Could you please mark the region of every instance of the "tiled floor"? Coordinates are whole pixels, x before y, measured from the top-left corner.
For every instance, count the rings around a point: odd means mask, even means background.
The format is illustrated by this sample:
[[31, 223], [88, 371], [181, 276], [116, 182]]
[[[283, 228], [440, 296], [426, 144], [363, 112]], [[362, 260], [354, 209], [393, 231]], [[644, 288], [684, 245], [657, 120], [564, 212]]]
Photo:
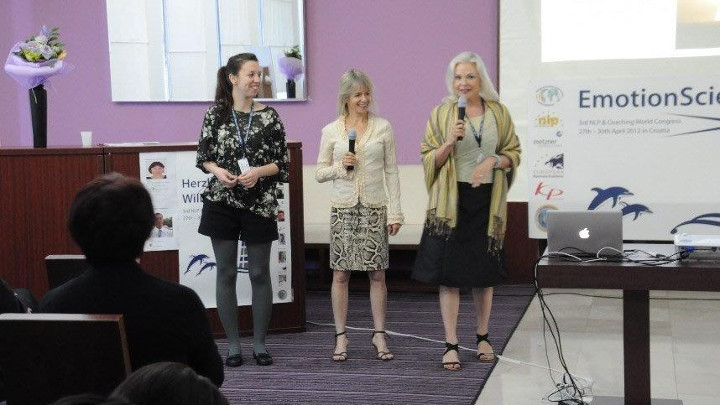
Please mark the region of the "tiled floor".
[[[651, 324], [651, 391], [654, 398], [681, 399], [684, 405], [720, 405], [720, 293], [674, 292], [651, 292], [650, 312]], [[621, 297], [621, 291], [609, 290], [565, 290], [546, 289], [546, 300], [557, 320], [560, 329], [564, 355], [571, 372], [595, 381], [592, 389], [595, 395], [622, 396], [623, 388], [622, 301], [618, 299], [571, 295], [566, 293]], [[543, 367], [547, 366], [542, 329], [542, 318], [537, 298], [535, 298], [507, 346], [503, 355], [509, 360], [501, 360], [493, 371], [476, 404], [489, 405], [521, 405], [548, 404], [542, 400], [554, 386], [546, 369], [511, 362], [515, 360]], [[552, 348], [549, 355], [553, 369], [560, 369], [556, 353]]]

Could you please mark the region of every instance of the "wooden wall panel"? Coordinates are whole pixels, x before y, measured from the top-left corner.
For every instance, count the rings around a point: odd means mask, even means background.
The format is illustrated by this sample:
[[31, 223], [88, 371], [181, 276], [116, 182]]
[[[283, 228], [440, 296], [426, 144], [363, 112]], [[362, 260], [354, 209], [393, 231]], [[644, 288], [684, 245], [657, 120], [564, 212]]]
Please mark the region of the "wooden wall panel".
[[0, 274], [14, 287], [28, 288], [36, 297], [41, 298], [48, 289], [44, 260], [48, 254], [67, 253], [80, 253], [79, 249], [72, 241], [67, 231], [66, 223], [69, 206], [76, 192], [86, 183], [103, 172], [102, 148], [69, 148], [35, 149], [1, 148], [0, 153], [0, 233], [2, 240], [0, 244], [0, 257], [4, 258]]

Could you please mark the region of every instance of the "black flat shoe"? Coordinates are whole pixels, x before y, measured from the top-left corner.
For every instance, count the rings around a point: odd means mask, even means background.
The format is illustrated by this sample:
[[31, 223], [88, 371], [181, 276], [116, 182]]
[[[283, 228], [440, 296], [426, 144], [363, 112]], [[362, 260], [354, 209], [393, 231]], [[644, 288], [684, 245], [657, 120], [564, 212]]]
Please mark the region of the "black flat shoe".
[[234, 354], [236, 355], [232, 355], [228, 356], [225, 362], [225, 365], [229, 367], [239, 367], [242, 363], [242, 358], [241, 354]]
[[264, 366], [268, 366], [272, 364], [273, 364], [273, 360], [272, 356], [267, 353], [261, 353], [257, 354], [253, 351], [253, 357], [256, 361], [257, 365]]

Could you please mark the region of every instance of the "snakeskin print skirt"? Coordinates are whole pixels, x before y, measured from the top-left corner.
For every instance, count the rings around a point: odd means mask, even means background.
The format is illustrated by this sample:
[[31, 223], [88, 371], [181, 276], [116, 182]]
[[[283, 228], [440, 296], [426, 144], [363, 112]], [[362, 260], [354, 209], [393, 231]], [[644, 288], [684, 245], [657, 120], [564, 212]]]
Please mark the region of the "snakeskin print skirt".
[[387, 212], [386, 207], [378, 208], [372, 208], [366, 207], [361, 204], [349, 208], [332, 208], [331, 212], [330, 253], [330, 269], [342, 271], [369, 271], [384, 270], [388, 268], [389, 258], [387, 223]]

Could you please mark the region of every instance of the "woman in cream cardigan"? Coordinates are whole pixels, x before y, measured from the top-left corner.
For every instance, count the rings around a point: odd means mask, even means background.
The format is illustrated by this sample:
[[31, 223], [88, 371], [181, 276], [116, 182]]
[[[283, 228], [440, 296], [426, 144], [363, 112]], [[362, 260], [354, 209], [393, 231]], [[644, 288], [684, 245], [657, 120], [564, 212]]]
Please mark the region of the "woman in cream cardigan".
[[[338, 99], [338, 118], [323, 128], [315, 178], [319, 182], [332, 181], [331, 214], [330, 267], [334, 270], [331, 295], [336, 331], [336, 346], [332, 356], [333, 361], [344, 361], [348, 359], [346, 327], [348, 300], [348, 283], [351, 271], [367, 272], [370, 280], [370, 298], [375, 331], [370, 338], [378, 359], [388, 361], [394, 358], [387, 345], [385, 338], [387, 291], [385, 281], [385, 271], [388, 267], [388, 235], [395, 235], [405, 220], [400, 208], [400, 192], [393, 131], [388, 121], [370, 112], [373, 101], [373, 86], [369, 77], [359, 70], [352, 69], [342, 75]], [[355, 153], [349, 153], [349, 132], [356, 133]]]
[[[421, 153], [429, 199], [424, 229], [412, 276], [415, 280], [438, 285], [440, 306], [445, 332], [446, 348], [442, 362], [444, 369], [455, 371], [460, 369], [457, 329], [461, 286], [472, 288], [477, 320], [476, 331], [477, 357], [480, 361], [494, 362], [494, 353], [489, 340], [488, 327], [493, 295], [493, 286], [504, 283], [506, 276], [502, 246], [506, 227], [506, 199], [508, 190], [520, 161], [520, 145], [510, 116], [490, 81], [481, 58], [476, 53], [464, 52], [455, 57], [448, 66], [446, 81], [450, 94], [430, 115], [421, 147]], [[458, 120], [458, 102], [461, 97], [466, 103], [466, 120]]]

